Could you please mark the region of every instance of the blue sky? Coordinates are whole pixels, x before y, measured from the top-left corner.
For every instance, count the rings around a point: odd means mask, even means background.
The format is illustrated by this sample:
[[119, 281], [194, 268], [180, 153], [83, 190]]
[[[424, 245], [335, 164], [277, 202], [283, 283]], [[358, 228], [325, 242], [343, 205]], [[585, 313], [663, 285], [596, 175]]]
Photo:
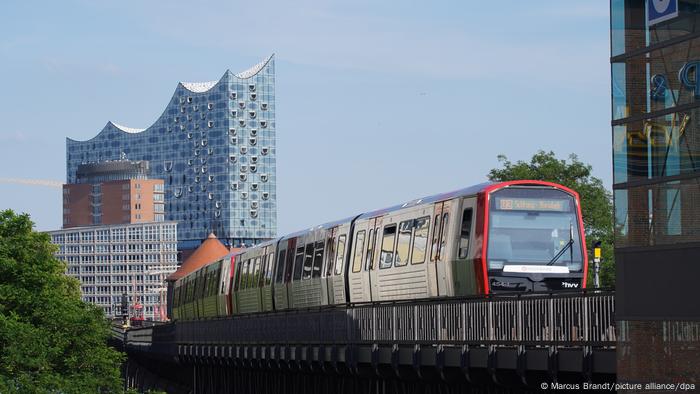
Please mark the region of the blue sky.
[[[131, 127], [147, 128], [161, 114], [179, 81], [206, 81], [218, 79], [227, 68], [238, 73], [276, 52], [278, 163], [278, 226], [280, 234], [361, 212], [485, 181], [488, 170], [498, 165], [497, 154], [505, 154], [512, 160], [528, 159], [539, 149], [555, 151], [561, 158], [575, 152], [610, 189], [611, 179], [608, 1], [396, 1], [125, 1], [9, 1], [0, 4], [0, 69], [4, 91], [0, 98], [0, 177], [65, 181], [65, 137], [83, 140], [94, 136], [110, 120]], [[0, 207], [30, 213], [40, 230], [57, 229], [61, 224], [61, 196], [58, 188], [0, 182]]]

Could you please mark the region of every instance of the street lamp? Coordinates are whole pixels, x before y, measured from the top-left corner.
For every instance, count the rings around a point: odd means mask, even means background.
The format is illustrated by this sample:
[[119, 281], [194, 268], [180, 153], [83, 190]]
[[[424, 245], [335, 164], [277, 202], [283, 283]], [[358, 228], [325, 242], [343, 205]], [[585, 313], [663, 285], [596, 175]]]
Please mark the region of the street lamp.
[[594, 245], [594, 284], [595, 288], [600, 288], [600, 279], [599, 275], [601, 258], [601, 241], [596, 241]]

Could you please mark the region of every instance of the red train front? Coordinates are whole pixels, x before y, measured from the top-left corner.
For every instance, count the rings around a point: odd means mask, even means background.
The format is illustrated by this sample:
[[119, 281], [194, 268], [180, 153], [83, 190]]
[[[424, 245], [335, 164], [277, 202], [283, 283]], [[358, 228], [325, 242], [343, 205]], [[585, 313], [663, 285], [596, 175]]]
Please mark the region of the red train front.
[[489, 185], [478, 197], [480, 212], [478, 224], [483, 234], [480, 259], [485, 292], [542, 291], [586, 288], [587, 258], [579, 196], [575, 191], [556, 184], [538, 181], [515, 181]]

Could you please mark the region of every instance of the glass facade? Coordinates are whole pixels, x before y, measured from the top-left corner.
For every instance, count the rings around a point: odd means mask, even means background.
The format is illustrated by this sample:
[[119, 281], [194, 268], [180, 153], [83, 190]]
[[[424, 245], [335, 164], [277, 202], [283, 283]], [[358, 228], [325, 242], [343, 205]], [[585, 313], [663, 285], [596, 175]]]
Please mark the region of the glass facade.
[[670, 382], [700, 383], [700, 354], [697, 350], [700, 345], [700, 288], [696, 285], [700, 271], [700, 0], [611, 0], [611, 103], [615, 216], [615, 255], [617, 282], [616, 309], [619, 336], [618, 351], [618, 382]]
[[650, 19], [655, 2], [613, 0], [611, 4], [612, 96], [614, 182], [616, 210], [617, 247], [639, 247], [700, 241], [700, 219], [698, 214], [700, 182], [700, 81], [696, 78], [700, 73], [700, 27], [694, 27], [700, 11], [700, 1], [678, 1], [678, 16], [652, 25]]
[[146, 160], [150, 162], [150, 177], [163, 179], [165, 183], [165, 220], [178, 222], [178, 236], [181, 250], [195, 247], [212, 231], [224, 242], [234, 246], [247, 245], [276, 236], [276, 160], [275, 83], [274, 56], [270, 57], [246, 71], [236, 74], [228, 71], [217, 81], [198, 83], [180, 83], [162, 115], [147, 129], [132, 129], [109, 122], [98, 135], [87, 141], [67, 140], [67, 183], [75, 183], [79, 164], [121, 160]]
[[136, 301], [143, 306], [144, 319], [163, 320], [167, 306], [166, 301], [164, 283], [165, 278], [177, 269], [177, 224], [173, 222], [122, 225], [79, 227], [49, 232], [52, 243], [59, 247], [56, 256], [67, 264], [66, 274], [79, 280], [81, 285], [82, 300], [95, 304], [104, 310], [107, 317], [112, 318], [120, 316], [122, 295], [126, 293], [131, 304]]

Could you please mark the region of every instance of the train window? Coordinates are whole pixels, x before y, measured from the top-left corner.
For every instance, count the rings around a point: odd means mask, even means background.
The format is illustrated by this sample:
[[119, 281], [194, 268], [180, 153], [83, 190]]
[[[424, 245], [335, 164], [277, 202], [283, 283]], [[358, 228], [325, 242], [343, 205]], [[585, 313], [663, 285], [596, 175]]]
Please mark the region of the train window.
[[223, 295], [224, 293], [225, 295], [225, 288], [226, 284], [225, 275], [226, 268], [225, 268], [224, 264], [226, 264], [225, 260], [221, 262], [221, 265], [219, 269], [219, 275], [218, 273], [219, 279], [220, 284], [221, 282], [221, 288], [219, 293]]
[[338, 238], [337, 253], [335, 264], [335, 275], [341, 275], [343, 266], [345, 253], [346, 235], [344, 234]]
[[240, 284], [241, 269], [241, 265], [238, 261], [235, 265], [235, 273], [236, 273], [233, 291], [238, 291]]
[[314, 251], [314, 244], [315, 243], [311, 242], [306, 245], [304, 259], [304, 263], [303, 270], [302, 279], [309, 279], [311, 276], [312, 267]]
[[209, 280], [208, 273], [204, 273], [200, 279], [201, 286], [200, 287], [199, 297], [197, 298], [201, 298], [209, 293], [207, 291], [207, 287]]
[[318, 241], [320, 242], [316, 242], [315, 247], [314, 258], [313, 262], [312, 275], [313, 278], [321, 277], [321, 273], [323, 258], [324, 246], [323, 241]]
[[460, 233], [459, 253], [458, 256], [459, 259], [465, 259], [468, 255], [470, 235], [472, 222], [472, 208], [468, 208], [463, 211], [461, 228]]
[[267, 259], [267, 269], [265, 279], [265, 285], [270, 285], [272, 281], [273, 272], [274, 264], [274, 253], [269, 253]]
[[245, 289], [246, 274], [247, 266], [245, 261], [241, 261], [240, 265], [239, 276], [238, 280], [239, 284], [237, 288], [237, 290], [241, 290]]
[[276, 275], [275, 282], [278, 283], [282, 283], [282, 282], [284, 275], [284, 265], [286, 254], [286, 249], [279, 251], [278, 257], [278, 261]]
[[242, 285], [244, 285], [244, 279], [243, 281], [244, 272], [245, 262], [241, 260], [238, 264], [238, 275], [236, 280], [237, 284], [235, 287], [236, 292], [237, 291], [242, 289]]
[[218, 286], [220, 275], [220, 267], [219, 267], [214, 271], [212, 273], [212, 278], [211, 295], [213, 296], [217, 294]]
[[253, 288], [258, 287], [260, 284], [260, 257], [259, 257], [255, 259], [255, 264], [252, 269], [253, 273], [251, 277], [252, 280], [248, 282], [248, 287]]
[[380, 257], [380, 269], [388, 268], [392, 266], [393, 262], [394, 248], [397, 227], [395, 223], [384, 227], [383, 231], [382, 246]]
[[286, 257], [285, 266], [284, 273], [285, 271], [284, 277], [284, 281], [285, 283], [289, 283], [291, 281], [293, 273], [293, 264], [295, 256], [294, 251], [294, 249], [290, 249], [290, 250]]
[[368, 271], [372, 269], [372, 262], [373, 252], [374, 246], [376, 241], [374, 235], [374, 229], [370, 229], [369, 236], [368, 236], [366, 253], [365, 258], [365, 271]]
[[293, 280], [300, 280], [302, 276], [303, 267], [304, 253], [304, 246], [297, 248], [294, 264], [294, 271]]
[[431, 261], [436, 261], [438, 258], [437, 253], [438, 249], [439, 233], [441, 224], [440, 215], [435, 215], [435, 219], [434, 223], [432, 239], [431, 246]]
[[409, 257], [410, 247], [410, 243], [412, 232], [413, 224], [413, 220], [409, 220], [399, 223], [399, 230], [398, 241], [396, 251], [395, 266], [404, 266], [408, 263]]
[[212, 277], [212, 273], [208, 268], [207, 271], [203, 277], [204, 282], [203, 291], [203, 297], [209, 296], [211, 292], [212, 285], [211, 281]]
[[439, 258], [442, 262], [444, 256], [446, 243], [447, 241], [447, 235], [449, 231], [448, 225], [449, 221], [449, 213], [444, 213], [442, 217], [442, 223], [441, 238], [439, 254]]
[[355, 273], [360, 272], [362, 265], [362, 260], [363, 252], [365, 237], [365, 230], [360, 230], [357, 234], [355, 241], [355, 251], [353, 259], [352, 272]]
[[245, 275], [243, 278], [245, 285], [244, 289], [249, 289], [254, 286], [253, 285], [253, 271], [255, 268], [255, 261], [252, 259], [248, 259], [245, 263]]
[[259, 282], [259, 287], [261, 287], [265, 285], [265, 281], [267, 276], [267, 271], [268, 267], [267, 266], [268, 264], [267, 259], [267, 255], [263, 255], [261, 258], [261, 266]]
[[411, 258], [411, 264], [419, 264], [424, 263], [425, 259], [428, 239], [428, 235], [430, 224], [430, 216], [426, 216], [414, 220], [414, 227], [413, 244]]
[[201, 278], [201, 271], [196, 274], [195, 283], [195, 299], [198, 300], [201, 298], [203, 282]]
[[335, 257], [334, 252], [335, 254], [335, 241], [336, 243], [335, 237], [328, 239], [327, 244], [326, 272], [326, 277], [330, 277], [333, 272], [333, 264]]

